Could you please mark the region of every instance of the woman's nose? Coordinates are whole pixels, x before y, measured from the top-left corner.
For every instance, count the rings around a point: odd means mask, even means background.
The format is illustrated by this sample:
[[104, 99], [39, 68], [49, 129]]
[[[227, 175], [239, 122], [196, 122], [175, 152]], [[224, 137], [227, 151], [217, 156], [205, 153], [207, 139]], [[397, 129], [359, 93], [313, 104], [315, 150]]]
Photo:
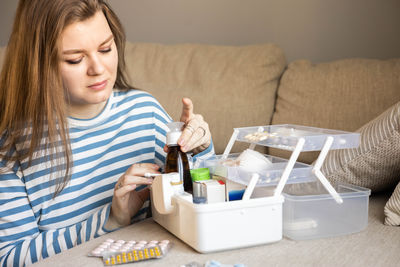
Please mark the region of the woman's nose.
[[99, 75], [103, 73], [105, 69], [104, 63], [101, 60], [98, 56], [91, 56], [90, 59], [88, 69], [88, 75], [92, 76], [97, 75]]

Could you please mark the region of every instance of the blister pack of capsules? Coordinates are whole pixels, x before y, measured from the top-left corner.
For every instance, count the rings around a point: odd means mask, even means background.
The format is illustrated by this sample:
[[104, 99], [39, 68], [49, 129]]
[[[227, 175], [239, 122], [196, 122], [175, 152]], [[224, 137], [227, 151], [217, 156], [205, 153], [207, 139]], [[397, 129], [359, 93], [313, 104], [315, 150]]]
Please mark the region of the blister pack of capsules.
[[132, 240], [129, 241], [121, 240], [114, 241], [113, 239], [108, 239], [103, 242], [88, 254], [90, 255], [87, 256], [102, 257], [105, 266], [109, 266], [127, 263], [132, 263], [151, 259], [162, 258], [169, 250], [172, 245], [169, 240], [164, 240], [160, 241], [154, 240], [149, 242], [144, 240], [140, 241], [136, 241]]

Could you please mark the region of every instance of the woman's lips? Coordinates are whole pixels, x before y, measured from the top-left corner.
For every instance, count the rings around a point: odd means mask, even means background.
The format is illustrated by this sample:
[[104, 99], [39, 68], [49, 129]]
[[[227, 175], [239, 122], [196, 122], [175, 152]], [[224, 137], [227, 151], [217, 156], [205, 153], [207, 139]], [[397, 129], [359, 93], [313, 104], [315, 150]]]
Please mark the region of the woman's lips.
[[107, 84], [107, 80], [104, 80], [104, 81], [96, 83], [93, 84], [88, 86], [90, 88], [94, 90], [101, 90], [105, 88]]

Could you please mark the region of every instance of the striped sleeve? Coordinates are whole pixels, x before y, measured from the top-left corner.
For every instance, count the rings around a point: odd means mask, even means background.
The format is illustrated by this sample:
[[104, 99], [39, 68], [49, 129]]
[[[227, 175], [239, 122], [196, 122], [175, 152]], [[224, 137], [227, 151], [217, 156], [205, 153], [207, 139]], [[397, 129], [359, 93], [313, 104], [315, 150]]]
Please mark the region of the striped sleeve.
[[155, 98], [154, 98], [155, 103], [154, 113], [155, 135], [155, 163], [161, 166], [164, 166], [166, 154], [163, 149], [166, 143], [166, 134], [169, 128], [165, 125], [173, 120], [171, 118]]
[[64, 228], [46, 231], [40, 230], [36, 219], [28, 198], [23, 180], [12, 171], [7, 173], [3, 172], [0, 175], [0, 266], [22, 266], [30, 264], [53, 255], [108, 232], [104, 227], [109, 215], [110, 208], [110, 204], [104, 206], [95, 211], [88, 219], [77, 224]]
[[214, 148], [212, 140], [208, 148], [201, 152], [193, 156], [193, 159], [195, 163], [198, 159], [207, 159], [213, 157], [215, 154]]

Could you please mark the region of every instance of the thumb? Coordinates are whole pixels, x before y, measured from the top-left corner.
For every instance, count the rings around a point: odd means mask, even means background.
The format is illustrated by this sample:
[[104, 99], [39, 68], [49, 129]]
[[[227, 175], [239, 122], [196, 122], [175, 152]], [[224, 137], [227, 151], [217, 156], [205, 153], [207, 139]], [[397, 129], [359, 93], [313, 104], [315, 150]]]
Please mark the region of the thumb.
[[182, 101], [183, 106], [182, 113], [180, 119], [181, 122], [187, 123], [193, 116], [193, 104], [191, 100], [192, 99], [187, 98], [183, 98]]

